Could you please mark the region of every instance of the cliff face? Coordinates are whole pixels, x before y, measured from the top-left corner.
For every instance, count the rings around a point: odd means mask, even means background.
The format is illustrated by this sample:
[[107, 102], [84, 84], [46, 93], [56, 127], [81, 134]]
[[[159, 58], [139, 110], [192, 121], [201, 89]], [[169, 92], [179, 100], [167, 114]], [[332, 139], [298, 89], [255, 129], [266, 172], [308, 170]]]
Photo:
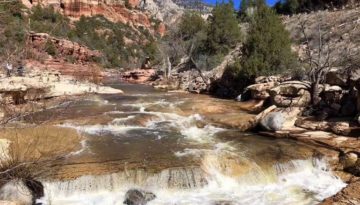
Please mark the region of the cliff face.
[[136, 27], [141, 26], [146, 28], [151, 31], [153, 30], [153, 26], [151, 22], [151, 17], [147, 13], [142, 11], [138, 9], [140, 4], [140, 0], [130, 0], [128, 5], [125, 4], [125, 0], [109, 0], [111, 1], [103, 0], [22, 0], [24, 5], [26, 5], [29, 7], [40, 4], [46, 6], [52, 6], [63, 14], [71, 18], [76, 19], [80, 18], [82, 16], [91, 16], [102, 15], [108, 19], [115, 22], [120, 22], [125, 24], [129, 24]]
[[209, 5], [204, 3], [200, 0], [173, 0], [173, 2], [182, 7], [186, 9], [201, 11], [203, 13], [210, 13], [213, 7]]
[[[125, 0], [22, 0], [23, 4], [29, 7], [39, 4], [45, 6], [52, 6], [61, 13], [76, 20], [83, 16], [91, 16], [102, 15], [111, 21], [124, 23], [136, 27], [143, 27], [151, 31], [160, 33], [162, 35], [165, 31], [165, 25], [171, 25], [182, 15], [184, 8], [179, 6], [171, 0], [127, 0], [127, 4]], [[155, 24], [151, 19], [158, 19], [161, 23], [156, 28], [159, 30], [155, 31]]]
[[150, 15], [157, 19], [158, 19], [168, 26], [172, 25], [180, 18], [184, 11], [185, 10], [178, 5], [172, 0], [146, 0], [145, 3], [141, 3], [140, 5], [142, 9], [149, 13], [150, 13]]
[[30, 33], [28, 42], [32, 49], [32, 52], [38, 54], [36, 55], [46, 54], [47, 41], [52, 43], [54, 50], [58, 57], [64, 59], [69, 55], [75, 61], [81, 64], [91, 61], [91, 59], [102, 56], [100, 52], [92, 50], [81, 44], [64, 39], [58, 38], [53, 37], [45, 33]]

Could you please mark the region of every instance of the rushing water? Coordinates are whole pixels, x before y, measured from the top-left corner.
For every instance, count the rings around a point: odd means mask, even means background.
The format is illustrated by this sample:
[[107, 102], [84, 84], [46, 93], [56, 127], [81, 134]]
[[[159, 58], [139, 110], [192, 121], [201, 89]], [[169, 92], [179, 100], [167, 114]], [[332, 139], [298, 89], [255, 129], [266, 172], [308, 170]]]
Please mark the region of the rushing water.
[[222, 127], [210, 120], [215, 117], [237, 114], [247, 116], [238, 109], [236, 102], [216, 99], [204, 96], [186, 94], [157, 92], [146, 86], [132, 85], [112, 85], [121, 87], [126, 94], [119, 96], [101, 96], [75, 102], [68, 102], [44, 112], [31, 116], [32, 120], [44, 121], [51, 116], [58, 126], [76, 129], [84, 136], [80, 149], [68, 154], [52, 179], [45, 179], [45, 196], [41, 201], [45, 204], [89, 205], [94, 204], [108, 205], [123, 204], [126, 191], [133, 188], [138, 188], [153, 192], [157, 197], [149, 205], [196, 205], [245, 204], [272, 205], [315, 204], [339, 191], [345, 184], [327, 169], [326, 159], [316, 159], [316, 149], [294, 141], [271, 139]]

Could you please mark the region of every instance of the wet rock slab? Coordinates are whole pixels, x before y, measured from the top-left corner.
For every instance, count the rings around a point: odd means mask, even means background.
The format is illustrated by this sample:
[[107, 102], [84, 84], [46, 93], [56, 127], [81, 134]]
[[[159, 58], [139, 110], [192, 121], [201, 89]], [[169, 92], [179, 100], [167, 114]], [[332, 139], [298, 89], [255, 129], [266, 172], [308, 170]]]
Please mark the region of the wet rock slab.
[[360, 194], [359, 190], [360, 184], [360, 180], [356, 180], [358, 181], [351, 182], [349, 185], [334, 196], [327, 199], [323, 201], [320, 205], [356, 205], [360, 204]]

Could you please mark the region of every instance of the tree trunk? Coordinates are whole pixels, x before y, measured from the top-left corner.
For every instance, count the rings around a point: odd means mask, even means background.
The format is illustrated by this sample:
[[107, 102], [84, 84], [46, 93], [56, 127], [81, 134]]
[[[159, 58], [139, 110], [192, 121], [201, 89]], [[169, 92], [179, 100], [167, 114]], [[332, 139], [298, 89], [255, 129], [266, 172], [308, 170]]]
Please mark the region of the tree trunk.
[[320, 89], [320, 80], [319, 78], [317, 79], [316, 80], [312, 87], [312, 102], [313, 106], [317, 106], [320, 102], [321, 101], [320, 94], [321, 90]]
[[166, 76], [168, 80], [169, 78], [170, 77], [172, 68], [171, 64], [170, 59], [168, 56], [166, 60], [168, 61], [166, 62], [167, 68], [166, 66], [167, 70], [167, 74], [166, 72], [167, 75]]

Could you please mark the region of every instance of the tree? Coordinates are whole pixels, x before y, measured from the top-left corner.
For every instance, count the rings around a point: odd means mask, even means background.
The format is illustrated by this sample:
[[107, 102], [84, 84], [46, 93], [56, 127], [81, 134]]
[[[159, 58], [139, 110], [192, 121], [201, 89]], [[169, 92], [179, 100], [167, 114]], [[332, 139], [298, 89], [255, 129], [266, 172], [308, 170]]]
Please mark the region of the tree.
[[5, 62], [12, 63], [16, 62], [21, 59], [25, 57], [25, 51], [27, 36], [27, 26], [25, 22], [26, 20], [26, 16], [22, 14], [23, 5], [18, 1], [7, 1], [3, 2], [0, 2], [0, 59], [1, 63]]
[[[193, 61], [197, 62], [201, 54], [205, 52], [205, 45], [207, 33], [207, 24], [200, 14], [196, 12], [187, 12], [182, 16], [178, 25], [170, 27], [166, 35], [159, 44], [160, 50], [164, 63], [166, 70], [167, 75], [169, 75], [173, 65], [175, 66], [179, 64], [186, 63]], [[194, 63], [195, 65], [198, 63]]]
[[183, 40], [188, 40], [190, 39], [199, 32], [207, 30], [206, 29], [206, 23], [205, 21], [198, 13], [194, 12], [186, 12], [181, 18], [178, 31], [179, 34]]
[[300, 32], [302, 33], [304, 41], [303, 43], [306, 47], [305, 52], [305, 58], [301, 61], [306, 64], [307, 64], [308, 70], [307, 74], [312, 84], [312, 102], [313, 106], [317, 106], [321, 101], [320, 94], [321, 93], [320, 84], [324, 82], [325, 78], [331, 67], [333, 63], [331, 60], [332, 59], [331, 54], [331, 50], [329, 45], [330, 44], [326, 42], [325, 37], [326, 33], [322, 31], [321, 23], [318, 24], [318, 28], [316, 40], [317, 41], [314, 45], [310, 43], [310, 39], [307, 33], [306, 25], [306, 21], [302, 21], [300, 24]]
[[221, 3], [216, 5], [212, 11], [212, 15], [210, 20], [210, 24], [207, 37], [207, 42], [209, 53], [213, 54], [216, 53], [222, 53], [224, 54], [228, 52], [230, 48], [235, 46], [237, 42], [241, 39], [241, 33], [238, 21], [235, 14], [233, 1], [229, 1], [229, 3]]
[[288, 32], [286, 31], [279, 18], [274, 11], [266, 6], [259, 6], [250, 22], [250, 34], [243, 47], [243, 57], [241, 61], [241, 71], [249, 77], [252, 76], [276, 74], [287, 69], [293, 68], [296, 64], [295, 57], [291, 50], [291, 43]]
[[242, 19], [246, 21], [248, 17], [250, 17], [257, 7], [265, 6], [266, 4], [264, 0], [242, 0], [241, 3], [239, 11], [239, 15]]
[[278, 13], [290, 15], [301, 12], [307, 12], [317, 10], [321, 10], [329, 8], [333, 8], [345, 6], [352, 3], [352, 1], [350, 0], [282, 0], [275, 4], [275, 8]]

